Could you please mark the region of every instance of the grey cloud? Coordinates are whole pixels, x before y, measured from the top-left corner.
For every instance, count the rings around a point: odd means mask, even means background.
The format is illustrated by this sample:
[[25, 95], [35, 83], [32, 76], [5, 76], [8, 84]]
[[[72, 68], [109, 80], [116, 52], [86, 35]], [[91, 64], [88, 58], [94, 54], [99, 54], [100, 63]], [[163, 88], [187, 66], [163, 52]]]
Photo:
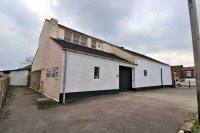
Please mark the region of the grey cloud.
[[[111, 0], [109, 1], [104, 0], [100, 1], [96, 1], [96, 3], [92, 4], [88, 9], [83, 12], [77, 12], [82, 10], [87, 3], [84, 1], [76, 1], [61, 1], [61, 3], [56, 10], [62, 16], [71, 16], [77, 23], [77, 27], [81, 27], [83, 31], [89, 29], [93, 35], [102, 37], [108, 41], [118, 44], [122, 46], [128, 47], [144, 53], [153, 52], [164, 50], [173, 50], [177, 49], [188, 50], [188, 49], [192, 51], [191, 37], [189, 21], [188, 8], [187, 1], [178, 0], [176, 1], [162, 1], [154, 0], [151, 5], [145, 5], [145, 3], [150, 4], [144, 0], [139, 2], [130, 0], [120, 1]], [[130, 32], [121, 25], [122, 21], [126, 20], [135, 22], [139, 24], [139, 21], [146, 20], [140, 18], [148, 18], [148, 12], [145, 12], [145, 8], [149, 8], [152, 6], [156, 9], [152, 12], [154, 16], [157, 16], [156, 20], [150, 20], [149, 24], [145, 25], [148, 27], [152, 27], [150, 34], [144, 31]], [[160, 21], [164, 15], [170, 11], [170, 16], [165, 19], [165, 21]], [[70, 8], [66, 9], [66, 5], [70, 5]], [[77, 13], [81, 13], [77, 15], [79, 16], [73, 15]], [[138, 4], [141, 8], [137, 9]], [[140, 17], [138, 14], [145, 15]], [[159, 12], [161, 13], [157, 13], [157, 7]], [[147, 14], [141, 14], [142, 12]], [[136, 16], [133, 20], [133, 16]], [[93, 2], [92, 0], [88, 2]], [[155, 36], [153, 35], [158, 34]]]
[[[57, 6], [52, 8], [56, 18], [66, 26], [70, 25], [66, 18], [71, 18], [73, 21], [73, 28], [77, 29], [81, 29], [80, 31], [90, 34], [120, 46], [124, 46], [142, 54], [155, 53], [166, 50], [171, 51], [181, 50], [184, 51], [192, 51], [191, 33], [190, 28], [188, 8], [187, 1], [179, 0], [174, 1], [170, 0], [165, 1], [157, 0], [150, 1], [146, 0], [141, 0], [139, 1], [133, 0], [68, 0], [59, 0]], [[38, 14], [32, 12], [19, 1], [1, 0], [0, 16], [5, 16], [0, 18], [0, 24], [4, 24], [5, 26], [1, 28], [0, 39], [0, 68], [10, 68], [17, 67], [20, 62], [22, 61], [25, 56], [34, 55], [37, 48], [40, 31], [44, 22], [37, 16]], [[199, 10], [200, 1], [196, 1]], [[170, 59], [166, 57], [168, 59], [163, 61], [169, 61]], [[200, 12], [199, 14], [199, 20], [200, 18]]]
[[4, 31], [0, 33], [0, 43], [1, 47], [0, 52], [0, 64], [1, 68], [10, 69], [11, 69], [19, 67], [20, 62], [27, 56], [34, 56], [38, 43], [39, 30], [41, 26], [38, 18], [35, 14], [28, 10], [23, 4], [18, 1], [12, 2], [14, 1], [8, 0], [4, 0], [0, 1], [1, 8], [0, 9], [0, 13], [1, 17], [0, 20], [4, 27], [1, 27], [1, 31]]

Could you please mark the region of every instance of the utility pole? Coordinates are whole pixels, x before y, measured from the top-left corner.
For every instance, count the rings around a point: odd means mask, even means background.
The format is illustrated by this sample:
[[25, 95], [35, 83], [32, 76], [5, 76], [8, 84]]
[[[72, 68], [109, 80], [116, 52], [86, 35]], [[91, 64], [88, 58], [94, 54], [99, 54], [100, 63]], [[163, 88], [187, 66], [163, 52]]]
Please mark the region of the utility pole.
[[190, 17], [191, 28], [192, 36], [193, 47], [194, 59], [196, 74], [196, 81], [197, 85], [196, 83], [197, 96], [198, 112], [198, 120], [200, 125], [200, 40], [199, 29], [198, 18], [197, 13], [196, 4], [195, 0], [188, 0], [189, 11]]

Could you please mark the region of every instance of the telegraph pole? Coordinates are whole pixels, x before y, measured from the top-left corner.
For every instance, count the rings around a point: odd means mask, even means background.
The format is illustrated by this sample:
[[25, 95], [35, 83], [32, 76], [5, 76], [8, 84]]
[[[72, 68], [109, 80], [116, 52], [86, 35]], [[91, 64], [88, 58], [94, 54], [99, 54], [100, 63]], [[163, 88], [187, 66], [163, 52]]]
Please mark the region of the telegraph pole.
[[200, 40], [199, 29], [198, 18], [197, 13], [196, 4], [195, 0], [188, 0], [189, 11], [190, 17], [191, 28], [192, 36], [193, 47], [194, 59], [196, 74], [197, 79], [196, 80], [197, 99], [198, 111], [198, 120], [200, 124]]

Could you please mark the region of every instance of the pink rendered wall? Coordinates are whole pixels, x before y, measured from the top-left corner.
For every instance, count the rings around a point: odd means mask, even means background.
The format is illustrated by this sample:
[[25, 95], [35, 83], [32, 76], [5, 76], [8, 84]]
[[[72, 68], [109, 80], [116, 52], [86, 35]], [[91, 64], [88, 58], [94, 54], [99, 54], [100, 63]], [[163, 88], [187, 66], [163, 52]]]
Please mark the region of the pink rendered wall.
[[[62, 56], [62, 48], [55, 43], [52, 39], [51, 37], [56, 38], [57, 38], [56, 33], [57, 35], [58, 26], [55, 22], [46, 20], [43, 27], [40, 37], [39, 42], [39, 46], [33, 62], [32, 68], [32, 72], [36, 71], [41, 70], [40, 90], [42, 93], [51, 98], [57, 101], [59, 101], [60, 89], [61, 80], [61, 76]], [[51, 68], [53, 67], [58, 67], [58, 77], [56, 78], [51, 78], [53, 77], [47, 78], [46, 75], [46, 69]]]
[[[43, 70], [42, 68], [41, 77], [41, 84], [42, 92], [46, 95], [52, 98], [57, 101], [59, 101], [60, 91], [61, 78], [62, 62], [62, 51], [63, 51], [61, 47], [56, 44], [51, 38], [49, 41], [48, 48], [49, 46], [48, 56], [45, 62], [46, 62], [46, 65]], [[51, 68], [53, 67], [58, 67], [58, 77], [56, 78], [51, 77], [47, 78], [46, 75], [46, 69]]]

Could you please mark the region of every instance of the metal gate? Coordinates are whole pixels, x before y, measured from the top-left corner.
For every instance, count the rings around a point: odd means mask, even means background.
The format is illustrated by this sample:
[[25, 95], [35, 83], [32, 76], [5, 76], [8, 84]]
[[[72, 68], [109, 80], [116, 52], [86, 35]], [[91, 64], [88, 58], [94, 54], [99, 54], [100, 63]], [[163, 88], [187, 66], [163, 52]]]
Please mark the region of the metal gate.
[[132, 86], [132, 68], [124, 67], [120, 66], [119, 69], [119, 90], [122, 91], [127, 91], [131, 90]]

